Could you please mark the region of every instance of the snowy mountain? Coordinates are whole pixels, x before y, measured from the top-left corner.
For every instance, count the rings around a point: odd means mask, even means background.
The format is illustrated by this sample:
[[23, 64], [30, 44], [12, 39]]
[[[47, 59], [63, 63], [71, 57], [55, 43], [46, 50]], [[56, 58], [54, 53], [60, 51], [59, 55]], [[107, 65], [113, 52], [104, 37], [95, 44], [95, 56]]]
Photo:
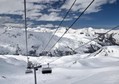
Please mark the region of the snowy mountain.
[[[35, 55], [40, 56], [38, 55], [42, 53], [41, 51], [45, 46], [55, 30], [56, 29], [51, 29], [43, 28], [37, 27], [39, 28], [28, 28], [28, 46], [29, 52], [32, 51], [36, 50], [35, 54], [32, 54], [33, 56], [29, 56], [30, 58], [29, 60], [34, 64], [42, 64], [42, 68], [40, 68], [37, 72], [37, 80], [38, 84], [119, 84], [119, 72], [118, 74], [119, 68], [119, 40], [118, 42], [119, 37], [118, 30], [109, 32], [109, 33], [105, 35], [104, 33], [109, 30], [99, 29], [88, 28], [78, 29], [70, 29], [66, 35], [58, 43], [53, 49], [51, 52], [56, 57], [43, 56], [38, 57], [34, 57], [34, 56]], [[18, 28], [0, 28], [0, 80], [0, 84], [33, 84], [34, 82], [34, 78], [33, 73], [29, 74], [25, 74], [26, 67], [27, 63], [27, 57], [22, 55], [25, 55], [25, 33], [24, 29]], [[46, 49], [46, 51], [54, 44], [61, 35], [65, 32], [66, 28], [62, 27], [58, 31], [55, 35], [50, 44]], [[47, 67], [46, 64], [49, 63], [51, 61], [50, 66], [52, 69], [52, 74], [47, 75], [43, 75], [41, 72], [43, 67]], [[82, 47], [80, 46], [90, 41], [92, 41], [88, 44]], [[56, 56], [58, 56], [62, 54], [66, 56], [58, 57]], [[73, 51], [78, 52], [73, 55], [71, 55], [75, 53], [71, 53]], [[70, 51], [69, 54], [66, 54], [67, 51]], [[7, 54], [12, 54], [10, 55], [5, 55]], [[91, 40], [94, 39], [93, 41]]]
[[[103, 37], [103, 41], [99, 41], [98, 39], [93, 41], [86, 45], [80, 48], [79, 47], [84, 44], [90, 41], [95, 38], [99, 37], [100, 33], [104, 33], [109, 30], [99, 29], [94, 29], [90, 27], [89, 28], [77, 29], [70, 29], [66, 35], [61, 39], [51, 51], [51, 53], [53, 56], [68, 55], [74, 54], [77, 53], [94, 52], [96, 48], [96, 50], [100, 49], [101, 46], [107, 45], [106, 43], [107, 37], [109, 41], [109, 38], [110, 39], [114, 39], [112, 40], [113, 42], [111, 43], [109, 42], [109, 45], [112, 45], [112, 43], [119, 44], [118, 37], [119, 34], [117, 32], [119, 31], [114, 31], [108, 32], [110, 33], [106, 35], [105, 40]], [[0, 28], [0, 54], [4, 55], [5, 54], [18, 54], [25, 55], [25, 33], [24, 29], [20, 28]], [[38, 27], [36, 28], [28, 28], [28, 47], [29, 55], [37, 55], [35, 56], [43, 55], [47, 55], [42, 52], [42, 51], [53, 34], [54, 34], [55, 30], [56, 29], [51, 29]], [[59, 29], [58, 29], [57, 33], [54, 36], [50, 43], [47, 47], [44, 52], [47, 52], [55, 43], [65, 31], [66, 29], [67, 28], [63, 27]], [[95, 48], [92, 50], [90, 49]], [[75, 53], [73, 52], [74, 50], [75, 52]]]

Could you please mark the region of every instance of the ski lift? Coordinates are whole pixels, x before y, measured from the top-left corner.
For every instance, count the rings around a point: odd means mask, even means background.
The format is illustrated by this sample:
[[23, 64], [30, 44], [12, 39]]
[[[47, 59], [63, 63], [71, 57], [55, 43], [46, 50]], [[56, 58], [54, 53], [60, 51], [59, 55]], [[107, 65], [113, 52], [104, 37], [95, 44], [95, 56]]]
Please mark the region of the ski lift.
[[26, 74], [33, 73], [33, 71], [31, 70], [33, 67], [33, 65], [31, 61], [28, 61], [27, 66], [27, 70], [25, 72]]
[[33, 65], [31, 61], [30, 60], [27, 64], [27, 69], [32, 69], [33, 67]]
[[48, 67], [44, 68], [42, 68], [42, 74], [51, 74], [52, 72], [52, 70], [50, 66], [49, 68], [49, 64], [48, 62]]
[[25, 72], [27, 74], [32, 73], [34, 72], [30, 69], [27, 69]]

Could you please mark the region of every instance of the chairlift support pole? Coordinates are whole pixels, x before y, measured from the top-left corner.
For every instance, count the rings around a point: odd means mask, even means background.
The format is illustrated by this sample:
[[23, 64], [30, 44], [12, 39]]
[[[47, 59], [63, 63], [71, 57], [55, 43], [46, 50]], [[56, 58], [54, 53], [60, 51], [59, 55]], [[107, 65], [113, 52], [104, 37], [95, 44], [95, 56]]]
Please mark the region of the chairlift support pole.
[[27, 33], [27, 25], [26, 12], [26, 0], [24, 0], [24, 20], [25, 32], [26, 45], [26, 52], [27, 58], [27, 62], [29, 62], [28, 51], [28, 46]]
[[34, 78], [35, 84], [37, 84], [37, 79], [36, 72], [36, 68], [34, 66]]
[[37, 84], [37, 76], [36, 72], [38, 69], [39, 68], [43, 67], [40, 65], [36, 66], [38, 65], [34, 66], [36, 65], [33, 66], [34, 72], [34, 78], [35, 84]]
[[42, 65], [37, 65], [31, 64], [34, 65], [27, 68], [31, 70], [32, 68], [34, 71], [34, 83], [37, 84], [37, 76], [36, 72], [40, 67], [41, 69]]

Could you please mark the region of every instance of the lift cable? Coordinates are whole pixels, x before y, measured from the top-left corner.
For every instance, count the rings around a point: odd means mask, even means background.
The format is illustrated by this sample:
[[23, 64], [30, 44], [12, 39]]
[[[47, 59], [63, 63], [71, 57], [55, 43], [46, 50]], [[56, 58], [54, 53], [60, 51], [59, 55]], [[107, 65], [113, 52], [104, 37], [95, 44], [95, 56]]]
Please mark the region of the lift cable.
[[59, 28], [62, 24], [69, 13], [77, 0], [73, 0], [75, 1], [73, 3], [67, 12], [62, 20], [58, 26], [55, 31], [46, 45], [42, 51], [42, 52], [46, 50], [44, 49], [46, 49], [48, 45], [51, 41], [58, 30]]
[[[105, 35], [113, 30], [117, 28], [119, 28], [119, 25], [116, 26], [112, 28], [103, 34]], [[88, 57], [92, 55], [94, 53], [90, 53], [88, 56]], [[78, 59], [76, 60], [74, 61], [76, 61], [80, 60]], [[98, 54], [97, 52], [96, 56]], [[88, 41], [87, 44], [89, 43]], [[92, 39], [92, 41], [93, 41], [93, 40]], [[85, 45], [86, 45], [86, 44], [85, 43]]]
[[57, 42], [49, 49], [48, 54], [54, 47], [62, 38], [68, 31], [79, 19], [85, 12], [92, 4], [95, 0], [92, 0], [90, 4], [86, 7], [84, 11], [82, 12], [81, 13], [75, 21], [68, 27], [64, 33], [57, 41]]
[[27, 31], [27, 25], [26, 12], [26, 0], [24, 0], [24, 20], [25, 32], [25, 36], [26, 48], [27, 61], [28, 62], [29, 62], [28, 51], [28, 44]]
[[[103, 34], [105, 35], [113, 30], [117, 28], [119, 28], [119, 25], [116, 26], [112, 28]], [[48, 64], [50, 64], [56, 61], [62, 57], [60, 57], [56, 59], [47, 63]], [[80, 46], [81, 47], [82, 47], [91, 42], [95, 40], [94, 39]], [[91, 54], [93, 53], [89, 54], [90, 57]], [[77, 61], [76, 59], [75, 61]], [[96, 39], [96, 38], [95, 37], [95, 39]]]
[[[73, 50], [77, 50], [77, 49], [84, 46], [93, 41], [97, 39], [98, 38], [95, 38], [89, 41], [90, 42], [85, 43], [77, 48]], [[105, 35], [109, 32], [119, 27], [119, 25], [116, 26], [112, 28], [103, 34]]]
[[[89, 5], [85, 8], [83, 12], [81, 12], [81, 13], [75, 21], [68, 27], [64, 33], [57, 41], [50, 49], [48, 52], [49, 53], [54, 47], [62, 38], [68, 31], [79, 19], [85, 12], [92, 4], [95, 0], [92, 0]], [[48, 63], [46, 64], [49, 64], [59, 59], [59, 58], [55, 60]]]
[[[74, 0], [73, 4], [71, 6], [67, 12], [62, 20], [58, 26], [53, 34], [48, 42], [44, 48], [41, 52], [41, 54], [44, 50], [45, 52], [45, 48], [46, 49], [48, 45], [51, 41], [58, 30], [59, 28], [62, 24], [69, 13], [76, 2], [78, 0]], [[44, 58], [42, 57], [40, 60], [42, 60]]]

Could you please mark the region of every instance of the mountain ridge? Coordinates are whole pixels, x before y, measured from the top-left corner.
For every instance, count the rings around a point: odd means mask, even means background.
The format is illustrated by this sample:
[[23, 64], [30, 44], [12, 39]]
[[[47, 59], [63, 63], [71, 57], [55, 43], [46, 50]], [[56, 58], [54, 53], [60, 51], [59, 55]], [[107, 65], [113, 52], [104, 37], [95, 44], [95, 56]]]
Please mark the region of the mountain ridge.
[[[74, 50], [78, 53], [84, 53], [88, 52], [90, 53], [96, 51], [94, 50], [91, 51], [91, 48], [95, 48], [93, 47], [99, 48], [108, 44], [107, 43], [105, 40], [108, 38], [108, 41], [111, 34], [113, 34], [112, 37], [114, 40], [114, 42], [118, 44], [118, 35], [119, 35], [117, 30], [109, 32], [109, 34], [105, 35], [105, 38], [103, 38], [103, 41], [99, 41], [98, 36], [99, 38], [99, 35], [104, 33], [105, 32], [109, 30], [99, 29], [95, 29], [91, 27], [87, 28], [79, 29], [70, 29], [64, 36], [56, 45], [51, 51], [50, 53], [54, 56], [67, 55], [74, 54], [76, 53], [72, 52]], [[65, 31], [67, 29], [64, 27], [58, 29], [58, 30], [44, 52], [41, 52], [43, 48], [44, 48], [51, 37], [54, 33], [55, 29], [51, 29], [38, 27], [36, 28], [28, 28], [28, 43], [29, 55], [37, 55], [35, 56], [43, 55], [47, 55], [47, 52], [55, 43]], [[20, 28], [0, 28], [0, 54], [18, 54], [25, 55], [25, 33], [24, 29]], [[90, 41], [95, 38], [97, 38], [96, 42], [95, 40], [93, 41], [81, 48], [78, 48], [82, 45]], [[112, 43], [110, 44], [109, 42], [109, 45], [113, 45]]]

